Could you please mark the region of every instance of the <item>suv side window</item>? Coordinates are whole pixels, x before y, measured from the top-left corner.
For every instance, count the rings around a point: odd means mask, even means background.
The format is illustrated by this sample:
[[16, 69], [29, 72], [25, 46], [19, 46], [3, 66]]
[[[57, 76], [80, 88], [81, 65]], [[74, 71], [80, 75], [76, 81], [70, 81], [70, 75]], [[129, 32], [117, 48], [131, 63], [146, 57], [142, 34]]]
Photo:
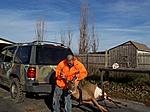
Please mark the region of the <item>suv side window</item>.
[[13, 59], [13, 57], [16, 47], [11, 47], [7, 49], [2, 52], [2, 60], [5, 62], [11, 62]]
[[1, 53], [0, 56], [0, 63], [3, 59], [4, 55]]
[[19, 46], [18, 50], [17, 50], [15, 58], [15, 62], [21, 64], [19, 63], [24, 64], [29, 64], [31, 51], [31, 46]]

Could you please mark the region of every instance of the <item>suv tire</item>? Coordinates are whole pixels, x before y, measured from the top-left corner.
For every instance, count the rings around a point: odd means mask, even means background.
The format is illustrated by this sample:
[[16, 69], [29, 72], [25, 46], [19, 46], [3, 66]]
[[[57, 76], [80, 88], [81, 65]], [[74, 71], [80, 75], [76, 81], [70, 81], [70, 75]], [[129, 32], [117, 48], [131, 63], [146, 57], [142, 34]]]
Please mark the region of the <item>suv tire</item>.
[[18, 79], [16, 78], [12, 78], [11, 82], [10, 91], [12, 99], [14, 99], [15, 104], [16, 103], [20, 103], [24, 101], [25, 96], [22, 90], [21, 84], [20, 83]]

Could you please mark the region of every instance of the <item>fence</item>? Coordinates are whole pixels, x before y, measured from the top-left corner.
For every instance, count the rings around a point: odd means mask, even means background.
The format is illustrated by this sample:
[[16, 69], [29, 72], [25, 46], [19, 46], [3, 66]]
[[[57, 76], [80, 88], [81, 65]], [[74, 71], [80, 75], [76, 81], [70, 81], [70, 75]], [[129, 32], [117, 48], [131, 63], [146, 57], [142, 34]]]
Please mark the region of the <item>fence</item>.
[[[88, 69], [89, 73], [96, 71], [99, 68], [110, 67], [112, 66], [111, 63], [112, 60], [111, 59], [110, 54], [107, 53], [107, 50], [105, 53], [93, 54], [80, 54], [77, 56], [79, 59], [85, 66]], [[138, 54], [136, 60], [137, 58], [137, 63], [136, 67], [139, 68], [150, 69], [150, 56], [149, 54], [145, 55], [147, 54]], [[123, 61], [125, 60], [123, 60], [117, 63], [119, 64]], [[126, 64], [130, 63], [127, 60]], [[130, 69], [130, 66], [129, 67]]]
[[109, 56], [106, 51], [104, 54], [81, 54], [77, 56], [79, 60], [83, 63], [88, 70], [90, 74], [91, 73], [95, 71], [98, 71], [98, 68], [108, 67], [109, 65], [110, 60], [109, 62], [110, 59]]
[[149, 68], [150, 70], [150, 54], [138, 54], [138, 58], [137, 67], [140, 68]]

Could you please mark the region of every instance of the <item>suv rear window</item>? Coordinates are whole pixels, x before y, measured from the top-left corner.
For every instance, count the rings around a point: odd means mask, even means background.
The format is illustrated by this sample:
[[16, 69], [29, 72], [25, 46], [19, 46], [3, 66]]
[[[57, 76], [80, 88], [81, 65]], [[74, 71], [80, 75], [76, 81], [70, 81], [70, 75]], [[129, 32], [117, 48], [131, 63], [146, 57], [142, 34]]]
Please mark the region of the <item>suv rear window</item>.
[[20, 46], [17, 51], [16, 55], [15, 60], [16, 63], [29, 64], [30, 60], [31, 50], [31, 46]]
[[46, 64], [56, 65], [61, 61], [66, 58], [66, 57], [68, 54], [72, 54], [71, 50], [68, 48], [59, 47], [53, 46], [37, 46], [37, 50], [36, 55], [37, 56], [36, 59], [36, 64], [48, 65]]

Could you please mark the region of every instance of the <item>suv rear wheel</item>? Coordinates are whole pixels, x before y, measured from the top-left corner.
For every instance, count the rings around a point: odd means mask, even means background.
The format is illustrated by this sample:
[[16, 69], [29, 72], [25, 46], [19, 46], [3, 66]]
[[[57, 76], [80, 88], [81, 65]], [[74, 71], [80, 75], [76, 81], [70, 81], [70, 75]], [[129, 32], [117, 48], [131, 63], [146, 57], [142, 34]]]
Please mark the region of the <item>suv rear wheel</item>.
[[25, 96], [22, 90], [22, 88], [18, 79], [16, 78], [12, 78], [11, 83], [10, 91], [12, 99], [14, 99], [15, 104], [16, 103], [20, 103], [24, 101]]

